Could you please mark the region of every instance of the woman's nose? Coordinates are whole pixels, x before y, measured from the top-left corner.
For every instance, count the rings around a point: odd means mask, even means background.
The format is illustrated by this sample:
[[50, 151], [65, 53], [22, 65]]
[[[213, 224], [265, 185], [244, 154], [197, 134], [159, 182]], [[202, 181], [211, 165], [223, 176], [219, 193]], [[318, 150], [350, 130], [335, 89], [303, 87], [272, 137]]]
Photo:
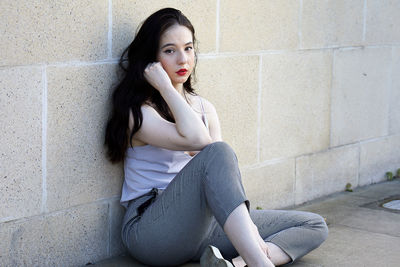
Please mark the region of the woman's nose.
[[180, 51], [178, 55], [178, 64], [186, 63], [187, 61], [187, 56], [185, 52], [184, 51]]

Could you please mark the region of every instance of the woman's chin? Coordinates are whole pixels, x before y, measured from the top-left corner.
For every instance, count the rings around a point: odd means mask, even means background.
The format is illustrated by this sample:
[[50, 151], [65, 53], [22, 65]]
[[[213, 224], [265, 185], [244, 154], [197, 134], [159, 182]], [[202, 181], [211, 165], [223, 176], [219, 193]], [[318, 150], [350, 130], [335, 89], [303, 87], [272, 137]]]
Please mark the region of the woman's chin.
[[173, 84], [175, 85], [176, 84], [181, 84], [185, 83], [188, 79], [189, 76], [181, 76], [183, 77], [178, 77], [173, 80]]

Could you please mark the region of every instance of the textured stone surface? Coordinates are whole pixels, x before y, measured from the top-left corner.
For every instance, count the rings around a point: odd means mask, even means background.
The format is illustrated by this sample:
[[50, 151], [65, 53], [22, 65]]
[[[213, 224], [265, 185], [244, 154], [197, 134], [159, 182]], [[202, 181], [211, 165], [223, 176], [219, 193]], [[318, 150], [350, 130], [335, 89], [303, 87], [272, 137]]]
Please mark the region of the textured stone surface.
[[147, 1], [129, 0], [113, 0], [113, 57], [120, 57], [121, 53], [132, 41], [139, 25], [143, 21], [154, 12], [162, 8], [171, 7], [181, 10], [188, 18], [192, 23], [196, 32], [196, 37], [199, 42], [199, 51], [202, 53], [215, 51], [216, 35], [216, 5], [215, 1], [209, 0], [200, 1], [190, 0], [180, 0], [168, 1], [164, 0], [160, 1], [154, 0]]
[[[337, 217], [336, 218], [342, 226], [343, 225], [356, 228], [384, 234], [392, 235], [400, 238], [400, 227], [399, 229], [400, 214], [393, 213], [382, 210], [375, 210], [367, 208], [358, 208], [349, 208], [350, 211], [348, 215], [349, 216]], [[385, 220], [375, 220], [375, 224], [371, 225], [372, 224], [368, 221], [364, 218], [383, 218], [384, 216]]]
[[121, 165], [112, 165], [106, 159], [104, 145], [104, 133], [106, 120], [108, 116], [108, 104], [111, 84], [115, 79], [115, 65], [111, 64], [100, 65], [69, 67], [53, 67], [48, 69], [48, 131], [47, 154], [47, 180], [48, 206], [49, 210], [60, 209], [83, 203], [90, 202], [94, 200], [119, 195], [122, 181], [122, 170]]
[[258, 206], [264, 209], [280, 208], [288, 206], [294, 205], [294, 186], [295, 164], [294, 160], [286, 160], [284, 161], [270, 164], [265, 166], [249, 169], [245, 169], [242, 171], [243, 179], [243, 183], [247, 196], [251, 203], [251, 208], [254, 209]]
[[110, 207], [110, 222], [111, 226], [110, 239], [110, 256], [116, 256], [126, 251], [126, 249], [123, 244], [121, 238], [122, 220], [125, 213], [125, 208], [124, 208], [120, 205], [119, 200], [119, 199], [111, 202]]
[[23, 68], [0, 69], [0, 145], [1, 149], [0, 166], [0, 221], [7, 221], [13, 219], [40, 213], [42, 194], [42, 96], [43, 89], [42, 68]]
[[400, 135], [394, 135], [396, 136], [391, 136], [372, 141], [361, 143], [360, 160], [360, 172], [359, 185], [366, 185], [371, 183], [375, 183], [386, 179], [385, 174], [386, 172], [390, 171], [395, 174], [396, 170], [400, 168]]
[[0, 24], [0, 32], [2, 32], [2, 40], [0, 46], [0, 65], [13, 64], [26, 64], [42, 62], [69, 60], [88, 60], [103, 59], [107, 57], [108, 7], [108, 0], [91, 1], [87, 0], [77, 1], [70, 1], [66, 0], [58, 1], [38, 1], [30, 2], [19, 0], [5, 0], [1, 2], [0, 14], [2, 18]]
[[323, 150], [329, 146], [329, 129], [330, 119], [329, 111], [330, 103], [331, 57], [330, 52], [299, 52], [297, 53], [275, 54], [263, 56], [262, 71], [261, 125], [260, 156], [261, 161], [276, 158], [286, 157]]
[[203, 96], [211, 102], [215, 107], [218, 113], [221, 124], [222, 132], [222, 138], [233, 147], [237, 154], [241, 165], [252, 164], [256, 162], [257, 158], [257, 106], [258, 84], [258, 71], [259, 61], [258, 57], [252, 56], [240, 56], [227, 58], [223, 57], [215, 59], [200, 59], [198, 65], [197, 72], [198, 82], [194, 87], [199, 90], [199, 94]]
[[393, 47], [392, 60], [393, 60], [392, 67], [392, 80], [390, 100], [389, 126], [389, 134], [400, 134], [400, 47]]
[[82, 266], [90, 262], [98, 261], [107, 256], [107, 249], [109, 236], [108, 229], [108, 204], [91, 204], [89, 205], [76, 207], [65, 211], [53, 213], [49, 215], [33, 217], [26, 220], [0, 224], [0, 234], [1, 238], [0, 247], [0, 262], [2, 266]]
[[299, 43], [298, 32], [299, 8], [299, 1], [283, 0], [260, 1], [252, 0], [245, 2], [238, 0], [220, 0], [220, 29], [219, 33], [220, 39], [220, 51], [226, 52], [239, 51], [291, 49], [297, 47]]
[[345, 0], [330, 0], [326, 1], [312, 0], [304, 0], [303, 5], [301, 19], [301, 46], [305, 48], [314, 48], [338, 46], [360, 45], [362, 43], [363, 27], [363, 12], [364, 0], [347, 1]]
[[[354, 228], [339, 225], [335, 225], [330, 227], [329, 237], [317, 250], [313, 251], [299, 261], [305, 264], [311, 263], [311, 266], [335, 267], [339, 266], [348, 267], [381, 266], [397, 266], [400, 259], [400, 255], [393, 249], [400, 245], [400, 238], [386, 235], [368, 232]], [[374, 250], [374, 254], [370, 252]]]
[[367, 0], [367, 6], [366, 29], [365, 40], [366, 44], [400, 44], [400, 30], [398, 26], [400, 23], [400, 1], [396, 0]]
[[334, 57], [334, 73], [332, 89], [332, 107], [331, 146], [336, 146], [376, 137], [383, 136], [388, 133], [388, 100], [390, 89], [390, 78], [391, 48], [372, 48], [345, 50], [336, 51]]
[[[382, 182], [384, 183], [375, 184], [372, 186], [366, 186], [358, 189], [354, 191], [352, 195], [356, 197], [361, 197], [368, 200], [364, 203], [360, 203], [362, 204], [371, 203], [369, 202], [378, 201], [392, 196], [399, 195], [400, 193], [400, 179], [396, 179], [392, 181]], [[373, 195], [371, 195], [368, 189], [371, 187], [373, 187]]]
[[358, 184], [358, 176], [359, 146], [346, 146], [315, 154], [303, 156], [296, 159], [296, 181], [295, 204], [300, 204], [307, 201], [336, 192], [345, 190], [347, 183], [351, 183], [354, 189]]
[[[214, 104], [220, 116], [223, 137], [237, 152], [242, 170], [244, 184], [253, 207], [276, 208], [289, 206], [344, 189], [346, 183], [351, 182], [353, 187], [385, 180], [385, 172], [399, 169], [400, 127], [400, 2], [396, 0], [296, 0], [244, 1], [234, 0], [160, 0], [38, 1], [4, 0], [0, 4], [2, 42], [0, 46], [0, 154], [0, 266], [80, 266], [125, 252], [120, 236], [121, 222], [124, 211], [118, 202], [123, 175], [121, 165], [112, 166], [105, 158], [103, 139], [111, 84], [115, 81], [115, 64], [104, 64], [109, 55], [116, 59], [132, 39], [139, 23], [157, 9], [171, 5], [182, 10], [194, 24], [200, 48], [197, 89]], [[373, 196], [358, 188], [338, 202], [331, 200], [305, 208], [325, 216], [332, 225], [327, 243], [292, 266], [337, 266], [382, 265], [395, 266], [400, 260], [394, 249], [400, 245], [399, 214], [359, 206], [400, 192], [394, 180], [389, 187], [379, 185]], [[184, 266], [199, 266], [191, 263]]]
[[[349, 193], [346, 198], [341, 200], [337, 199], [331, 199], [323, 201], [319, 203], [308, 205], [299, 209], [317, 213], [326, 218], [329, 225], [339, 224], [345, 226], [351, 227], [366, 231], [400, 237], [400, 230], [398, 226], [398, 222], [400, 219], [400, 214], [396, 213], [388, 212], [382, 208], [370, 209], [371, 208], [362, 207], [362, 205], [373, 202], [373, 200], [366, 198], [354, 196]], [[375, 223], [371, 223], [372, 220]], [[379, 220], [375, 218], [380, 218]]]
[[[398, 253], [394, 248], [400, 246], [400, 233], [398, 225], [400, 214], [385, 211], [377, 205], [375, 209], [364, 208], [363, 205], [377, 200], [381, 200], [399, 193], [400, 187], [400, 180], [394, 181], [355, 189], [353, 193], [345, 192], [331, 196], [324, 200], [320, 201], [304, 206], [298, 209], [317, 213], [327, 219], [329, 230], [330, 230], [328, 238], [319, 249], [313, 251], [298, 262], [315, 266], [344, 266], [348, 267], [353, 266], [396, 266], [400, 258]], [[379, 254], [379, 258], [366, 251], [372, 250]]]

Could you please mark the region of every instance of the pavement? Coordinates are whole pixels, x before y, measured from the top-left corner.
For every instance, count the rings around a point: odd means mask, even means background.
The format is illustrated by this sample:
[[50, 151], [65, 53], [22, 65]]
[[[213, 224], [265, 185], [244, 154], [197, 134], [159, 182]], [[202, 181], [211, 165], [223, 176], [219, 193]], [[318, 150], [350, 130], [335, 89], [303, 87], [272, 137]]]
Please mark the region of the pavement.
[[[336, 267], [341, 266], [348, 267], [368, 267], [372, 266], [383, 267], [400, 267], [400, 210], [388, 209], [381, 206], [388, 201], [400, 199], [400, 178], [395, 180], [358, 188], [351, 192], [341, 192], [292, 208], [298, 210], [311, 211], [319, 214], [326, 219], [329, 229], [328, 239], [318, 248], [291, 265], [291, 267]], [[96, 263], [94, 267], [112, 267], [145, 266], [126, 254]], [[188, 263], [180, 267], [199, 267], [199, 263]]]

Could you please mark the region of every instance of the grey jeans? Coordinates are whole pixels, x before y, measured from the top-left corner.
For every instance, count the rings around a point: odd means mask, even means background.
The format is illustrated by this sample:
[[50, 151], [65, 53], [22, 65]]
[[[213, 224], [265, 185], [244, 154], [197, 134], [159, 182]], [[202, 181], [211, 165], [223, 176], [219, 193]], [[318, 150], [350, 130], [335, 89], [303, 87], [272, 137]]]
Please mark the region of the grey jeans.
[[230, 260], [239, 255], [223, 231], [223, 227], [229, 214], [237, 207], [244, 202], [263, 239], [275, 244], [285, 251], [294, 261], [317, 247], [326, 239], [328, 231], [324, 220], [319, 215], [307, 212], [295, 211], [263, 210], [250, 210], [250, 204], [246, 197], [242, 183], [236, 156], [232, 149], [225, 142], [217, 142], [207, 146], [198, 154], [178, 173], [165, 190], [154, 189], [149, 193], [129, 202], [122, 226], [122, 239], [130, 254], [135, 258], [145, 264], [155, 266], [170, 266], [179, 265], [189, 261], [198, 261], [204, 249], [210, 244], [218, 247], [225, 258]]

